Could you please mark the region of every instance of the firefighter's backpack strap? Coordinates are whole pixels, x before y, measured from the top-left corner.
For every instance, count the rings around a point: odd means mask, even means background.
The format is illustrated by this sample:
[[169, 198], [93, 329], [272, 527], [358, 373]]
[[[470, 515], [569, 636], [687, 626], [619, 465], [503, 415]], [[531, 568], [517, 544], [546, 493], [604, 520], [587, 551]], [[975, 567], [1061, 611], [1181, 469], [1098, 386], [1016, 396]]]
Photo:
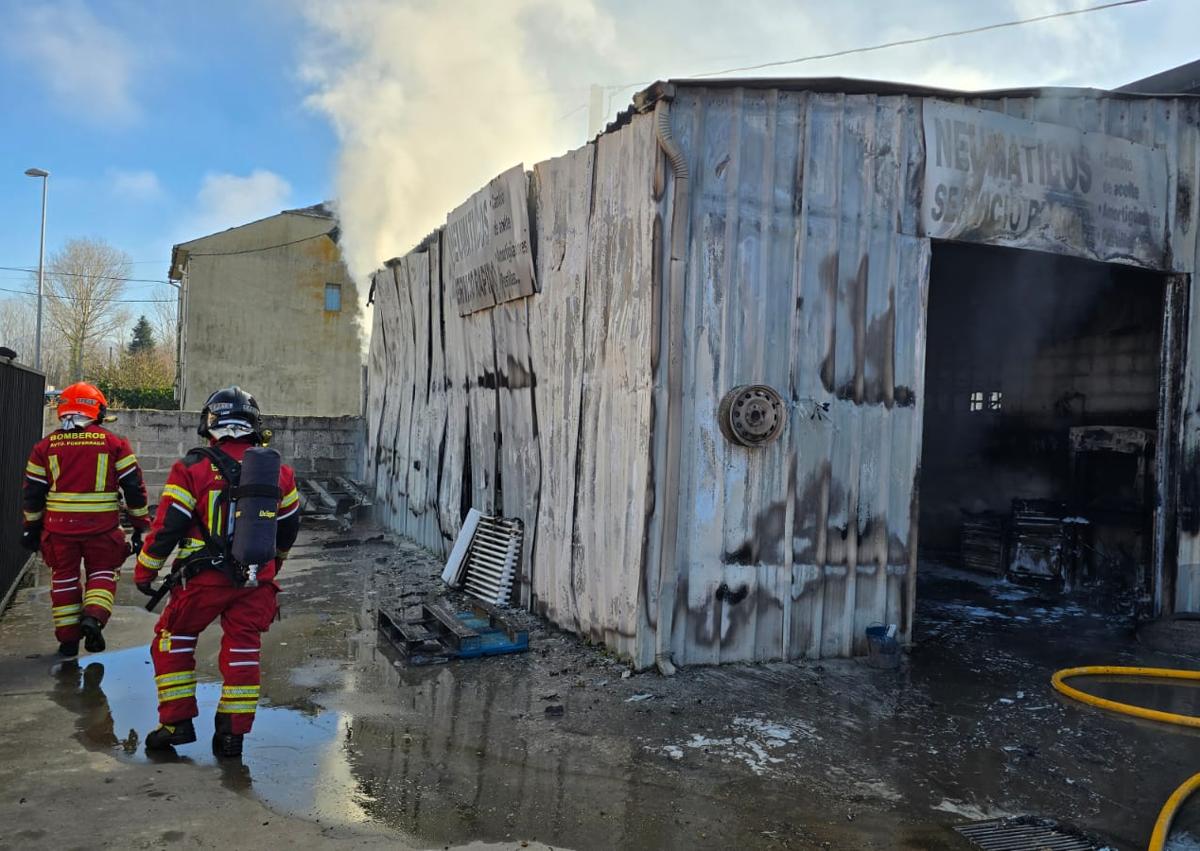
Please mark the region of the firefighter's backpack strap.
[[[202, 446], [192, 449], [185, 458], [206, 458], [217, 468], [225, 482], [218, 499], [217, 512], [221, 510], [222, 506], [228, 502], [231, 492], [238, 486], [241, 464], [224, 452], [213, 446]], [[198, 523], [207, 548], [211, 550], [225, 562], [230, 560], [230, 541], [226, 534], [219, 543], [214, 540], [211, 531], [206, 526], [202, 517]]]

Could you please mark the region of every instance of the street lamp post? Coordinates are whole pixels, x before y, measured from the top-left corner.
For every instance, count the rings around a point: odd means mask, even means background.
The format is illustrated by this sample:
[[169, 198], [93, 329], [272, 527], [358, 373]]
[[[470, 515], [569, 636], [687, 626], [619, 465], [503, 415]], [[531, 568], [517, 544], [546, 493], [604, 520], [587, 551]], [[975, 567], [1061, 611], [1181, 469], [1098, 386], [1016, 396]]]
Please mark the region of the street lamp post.
[[25, 171], [26, 176], [41, 178], [43, 182], [42, 193], [42, 210], [39, 255], [36, 324], [35, 353], [34, 367], [41, 370], [41, 355], [43, 312], [44, 251], [45, 243], [47, 189], [49, 172], [39, 168], [30, 168]]

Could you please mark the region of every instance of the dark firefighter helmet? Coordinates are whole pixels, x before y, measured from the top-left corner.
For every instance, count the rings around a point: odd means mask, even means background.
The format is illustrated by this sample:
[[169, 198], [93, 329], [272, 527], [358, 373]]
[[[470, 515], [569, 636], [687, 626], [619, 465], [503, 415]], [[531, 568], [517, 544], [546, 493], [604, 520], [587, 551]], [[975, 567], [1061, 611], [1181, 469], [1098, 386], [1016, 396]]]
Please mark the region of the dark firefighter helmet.
[[201, 437], [213, 438], [212, 430], [231, 426], [236, 424], [248, 426], [257, 442], [261, 442], [263, 433], [259, 406], [254, 397], [236, 385], [213, 392], [208, 398], [201, 412], [199, 425], [197, 431]]

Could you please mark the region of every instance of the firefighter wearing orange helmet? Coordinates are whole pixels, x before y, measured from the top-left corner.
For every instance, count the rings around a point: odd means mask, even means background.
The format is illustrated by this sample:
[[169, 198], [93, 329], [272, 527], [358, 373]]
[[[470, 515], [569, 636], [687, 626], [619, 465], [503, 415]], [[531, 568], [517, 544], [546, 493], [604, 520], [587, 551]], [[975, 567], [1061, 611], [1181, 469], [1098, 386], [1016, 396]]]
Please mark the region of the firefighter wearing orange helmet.
[[[147, 495], [140, 467], [128, 440], [103, 428], [108, 403], [99, 389], [81, 381], [61, 391], [57, 413], [61, 426], [35, 444], [26, 465], [23, 497], [24, 519], [22, 545], [33, 553], [39, 551], [52, 572], [51, 607], [60, 656], [76, 657], [81, 637], [89, 653], [105, 650], [103, 630], [111, 614], [120, 568], [131, 551], [120, 525], [120, 503], [122, 495], [133, 530], [133, 550], [140, 546], [141, 533], [149, 528]], [[81, 587], [80, 563], [86, 578]]]

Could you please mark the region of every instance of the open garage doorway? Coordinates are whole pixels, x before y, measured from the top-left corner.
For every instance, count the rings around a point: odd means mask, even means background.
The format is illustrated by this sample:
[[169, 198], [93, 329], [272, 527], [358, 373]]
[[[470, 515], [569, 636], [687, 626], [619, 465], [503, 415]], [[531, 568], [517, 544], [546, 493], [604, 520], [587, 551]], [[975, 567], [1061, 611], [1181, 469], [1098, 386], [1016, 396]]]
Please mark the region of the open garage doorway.
[[1105, 610], [1145, 616], [1155, 608], [1155, 519], [1165, 305], [1170, 277], [1138, 269], [1035, 252], [952, 243], [933, 244], [928, 311], [923, 447], [920, 486], [920, 540], [922, 569], [934, 564], [1078, 597]]

